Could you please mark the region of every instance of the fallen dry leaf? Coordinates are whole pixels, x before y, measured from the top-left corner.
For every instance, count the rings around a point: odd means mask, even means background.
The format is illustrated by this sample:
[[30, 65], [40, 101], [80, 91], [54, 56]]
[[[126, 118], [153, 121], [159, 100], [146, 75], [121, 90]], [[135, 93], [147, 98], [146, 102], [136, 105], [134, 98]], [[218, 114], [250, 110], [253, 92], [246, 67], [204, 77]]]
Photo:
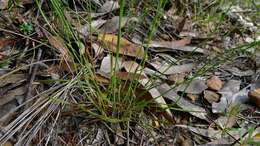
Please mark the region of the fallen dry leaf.
[[208, 54], [206, 53], [208, 52], [200, 48], [191, 46], [185, 46], [190, 43], [190, 39], [188, 38], [183, 39], [178, 41], [167, 42], [163, 41], [164, 42], [153, 41], [147, 45], [149, 46], [147, 47], [152, 47], [152, 50], [156, 52], [160, 52], [177, 51], [175, 50], [179, 51], [190, 52], [195, 52], [204, 54]]
[[13, 100], [17, 97], [24, 94], [27, 90], [26, 86], [22, 86], [22, 87], [17, 88], [9, 91], [5, 94], [0, 97], [0, 106], [1, 106]]
[[93, 31], [92, 29], [96, 30], [103, 25], [106, 21], [107, 20], [99, 19], [97, 20], [91, 21], [91, 26], [88, 25], [90, 24], [82, 25], [78, 24], [75, 28], [76, 28], [77, 32], [79, 32], [79, 34], [80, 34], [82, 38], [87, 37], [90, 35], [91, 34], [89, 34], [91, 30]]
[[222, 81], [220, 80], [218, 76], [212, 76], [211, 78], [207, 80], [207, 85], [209, 89], [217, 91], [221, 89], [223, 85]]
[[220, 126], [222, 129], [227, 128], [232, 128], [236, 123], [238, 119], [239, 118], [234, 115], [230, 115], [228, 116], [222, 116], [218, 117], [215, 121], [216, 125], [217, 123], [219, 127]]
[[150, 64], [161, 73], [167, 75], [175, 74], [184, 73], [191, 72], [192, 70], [195, 66], [195, 64], [191, 63], [180, 65], [174, 65], [170, 64], [165, 61], [160, 61], [162, 62], [156, 61], [152, 62]]
[[26, 79], [26, 75], [24, 74], [12, 74], [8, 76], [3, 79], [0, 80], [0, 87], [2, 87], [8, 84], [13, 84], [19, 82], [25, 81]]
[[184, 38], [184, 39], [176, 41], [151, 41], [148, 46], [151, 47], [160, 48], [158, 47], [163, 48], [175, 48], [185, 46], [188, 44], [190, 44], [191, 40], [192, 39], [186, 38]]
[[161, 94], [166, 98], [174, 102], [174, 104], [175, 104], [181, 108], [185, 111], [189, 112], [192, 115], [199, 118], [204, 120], [208, 120], [207, 116], [206, 118], [207, 113], [205, 109], [192, 103], [184, 98], [182, 98], [166, 83], [156, 87], [160, 93]]
[[[117, 16], [113, 17], [113, 18], [106, 21], [104, 25], [100, 28], [100, 31], [104, 33], [114, 33], [118, 30], [119, 26], [119, 18], [120, 17]], [[128, 18], [126, 17], [122, 17], [121, 28], [122, 28], [126, 25]]]
[[185, 80], [185, 76], [187, 75], [183, 74], [173, 74], [168, 76], [168, 80], [173, 82], [175, 84], [180, 84], [184, 82]]
[[206, 88], [207, 90], [207, 87], [205, 83], [205, 80], [201, 79], [195, 79], [189, 83], [182, 84], [177, 87], [176, 86], [176, 91], [179, 91], [192, 94], [198, 94], [202, 93]]
[[254, 75], [254, 71], [253, 70], [249, 70], [243, 71], [235, 67], [231, 67], [231, 69], [229, 66], [228, 68], [224, 69], [230, 72], [232, 74], [239, 77], [247, 76], [251, 76]]
[[[111, 72], [115, 66], [116, 64], [115, 65], [116, 58], [114, 56], [108, 55], [107, 56], [103, 58], [102, 63], [101, 61], [100, 71], [108, 74], [111, 73]], [[121, 65], [123, 65], [122, 60], [120, 57], [118, 60], [117, 66], [118, 65], [116, 69], [115, 70], [115, 71], [119, 71], [123, 66]]]
[[113, 128], [117, 130], [114, 131], [116, 131], [115, 140], [116, 144], [118, 145], [122, 145], [126, 142], [125, 141], [122, 137], [123, 137], [123, 132], [121, 131], [123, 131], [119, 124], [115, 124], [117, 125], [113, 125]]
[[116, 78], [117, 77], [122, 80], [137, 80], [144, 79], [147, 77], [141, 74], [128, 72], [117, 72], [116, 74]]
[[109, 79], [105, 77], [100, 74], [95, 74], [94, 79], [96, 81], [103, 84], [109, 84], [110, 82], [110, 80]]
[[218, 94], [213, 91], [207, 90], [205, 90], [204, 93], [204, 97], [208, 102], [212, 104], [214, 102], [218, 102], [218, 101], [220, 97]]
[[57, 36], [48, 36], [48, 40], [51, 46], [57, 49], [60, 53], [61, 54], [59, 54], [62, 60], [60, 66], [63, 70], [70, 72], [71, 72], [75, 71], [77, 67], [75, 65], [71, 60], [69, 54], [69, 52], [67, 48], [63, 43], [61, 39]]
[[[144, 52], [143, 48], [136, 45], [127, 40], [128, 39], [121, 38], [121, 42], [119, 50], [119, 54], [135, 57], [142, 59], [144, 56]], [[117, 36], [112, 34], [101, 34], [98, 36], [98, 40], [104, 43], [105, 47], [111, 51], [111, 52], [116, 53], [117, 40]]]
[[215, 113], [222, 113], [226, 111], [229, 111], [231, 107], [236, 104], [241, 104], [246, 102], [247, 100], [248, 102], [248, 87], [246, 87], [240, 91], [240, 85], [241, 81], [235, 80], [229, 80], [219, 92], [222, 96], [219, 103], [213, 102], [212, 105], [212, 112]]
[[253, 90], [248, 93], [249, 98], [251, 102], [253, 102], [256, 106], [260, 108], [260, 88]]
[[98, 11], [100, 13], [107, 13], [119, 8], [119, 5], [117, 1], [109, 0], [107, 1], [106, 1]]
[[[140, 72], [140, 67], [136, 62], [132, 61], [128, 61], [124, 62], [124, 67], [128, 72], [133, 73], [137, 73], [142, 75], [146, 77], [146, 78], [141, 79], [140, 78], [139, 83], [145, 87], [150, 87], [152, 83], [153, 82], [150, 82], [149, 78], [143, 73], [145, 72]], [[167, 114], [167, 116], [169, 116], [172, 120], [173, 118], [172, 114], [169, 108], [161, 94], [156, 88], [150, 88], [148, 91], [151, 95], [153, 98], [156, 104], [157, 103], [163, 110], [164, 108]]]
[[59, 37], [55, 36], [48, 36], [48, 40], [51, 46], [52, 46], [58, 50], [61, 54], [60, 54], [63, 59], [68, 61], [69, 59], [69, 53], [66, 46], [65, 46]]
[[166, 80], [167, 80], [167, 77], [164, 75], [158, 72], [147, 67], [144, 68], [144, 73], [147, 75], [160, 78]]
[[184, 125], [178, 125], [175, 127], [179, 127], [187, 129], [197, 134], [213, 139], [217, 139], [221, 138], [221, 131], [219, 130], [215, 130], [211, 128], [207, 129], [204, 129], [190, 126]]

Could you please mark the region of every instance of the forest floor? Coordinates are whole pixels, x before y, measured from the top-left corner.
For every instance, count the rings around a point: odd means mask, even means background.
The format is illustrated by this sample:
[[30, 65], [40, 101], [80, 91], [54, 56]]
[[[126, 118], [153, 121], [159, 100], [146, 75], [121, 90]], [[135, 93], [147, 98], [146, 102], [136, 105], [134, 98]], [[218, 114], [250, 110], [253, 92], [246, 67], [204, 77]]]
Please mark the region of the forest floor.
[[260, 8], [260, 3], [255, 0], [206, 0], [202, 2], [194, 0], [122, 0], [116, 1], [100, 0], [0, 0], [0, 146], [34, 146], [38, 145], [71, 146], [102, 145], [144, 145], [178, 145], [182, 146], [201, 145], [260, 145]]

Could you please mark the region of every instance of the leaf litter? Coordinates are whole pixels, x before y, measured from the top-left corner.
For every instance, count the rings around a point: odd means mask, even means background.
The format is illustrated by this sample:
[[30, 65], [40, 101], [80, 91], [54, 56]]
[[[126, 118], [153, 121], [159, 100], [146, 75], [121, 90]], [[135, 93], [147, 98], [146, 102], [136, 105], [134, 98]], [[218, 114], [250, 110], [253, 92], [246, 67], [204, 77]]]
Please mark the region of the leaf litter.
[[[259, 122], [259, 70], [259, 38], [258, 34], [259, 30], [257, 16], [249, 16], [255, 12], [254, 6], [247, 10], [240, 6], [222, 7], [215, 11], [215, 5], [208, 2], [184, 4], [187, 10], [182, 11], [183, 4], [167, 3], [165, 8], [158, 11], [162, 15], [158, 22], [151, 19], [156, 17], [157, 10], [152, 3], [146, 4], [141, 1], [137, 3], [135, 9], [131, 8], [129, 2], [125, 2], [121, 26], [122, 36], [118, 47], [119, 20], [122, 8], [118, 2], [109, 0], [103, 1], [93, 0], [88, 3], [83, 1], [64, 2], [60, 3], [43, 1], [39, 3], [29, 0], [25, 0], [17, 2], [0, 0], [0, 72], [1, 76], [0, 85], [0, 109], [4, 111], [0, 115], [0, 144], [7, 143], [11, 145], [37, 145], [44, 141], [45, 145], [52, 144], [63, 145], [67, 144], [76, 145], [172, 145], [184, 144], [188, 145], [227, 144], [243, 144], [256, 138]], [[197, 14], [208, 16], [212, 10], [214, 14], [221, 14], [223, 21], [207, 20], [195, 14], [194, 5], [200, 5], [203, 10]], [[64, 13], [64, 18], [69, 24], [65, 28], [73, 32], [69, 35], [59, 31], [59, 27], [63, 25], [63, 20], [56, 23], [55, 19]], [[119, 94], [131, 87], [132, 83], [138, 85], [132, 95], [131, 104], [127, 103], [128, 97]], [[58, 11], [52, 16], [52, 11], [56, 9], [59, 5], [64, 11]], [[127, 112], [123, 114], [113, 109], [122, 108]], [[42, 57], [35, 59], [39, 50], [43, 51]], [[25, 31], [32, 26], [36, 29], [31, 33]], [[120, 98], [120, 102], [112, 103], [118, 94]], [[149, 132], [142, 125], [148, 125], [153, 128]], [[146, 36], [151, 33], [155, 34], [148, 41]], [[242, 44], [248, 44], [249, 48], [243, 50]], [[38, 11], [32, 11], [36, 6], [40, 6]], [[148, 107], [141, 110], [145, 105], [148, 100]], [[142, 95], [140, 91], [144, 91], [148, 95]], [[139, 103], [139, 98], [147, 100]], [[152, 28], [157, 22], [159, 27]], [[47, 40], [50, 46], [44, 46]], [[117, 119], [123, 120], [116, 124]], [[25, 97], [31, 95], [30, 100]], [[124, 115], [130, 116], [125, 119]], [[43, 24], [48, 20], [47, 25]]]

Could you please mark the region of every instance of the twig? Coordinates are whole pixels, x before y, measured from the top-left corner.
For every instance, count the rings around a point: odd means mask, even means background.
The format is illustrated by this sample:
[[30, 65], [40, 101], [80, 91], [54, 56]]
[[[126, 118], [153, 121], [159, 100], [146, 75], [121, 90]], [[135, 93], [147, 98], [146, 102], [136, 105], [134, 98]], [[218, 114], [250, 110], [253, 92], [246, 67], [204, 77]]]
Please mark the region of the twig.
[[[33, 69], [33, 70], [31, 74], [30, 75], [30, 81], [29, 81], [27, 93], [25, 98], [24, 101], [26, 101], [30, 98], [32, 97], [32, 92], [31, 94], [32, 90], [33, 82], [35, 78], [36, 72], [38, 69], [39, 65], [37, 64], [36, 63], [33, 67], [32, 65]], [[37, 55], [37, 62], [40, 61], [41, 55], [42, 55], [42, 51], [43, 50], [39, 49]]]
[[130, 127], [129, 122], [128, 120], [127, 125], [127, 146], [129, 146], [129, 142], [130, 138], [129, 133], [129, 125]]

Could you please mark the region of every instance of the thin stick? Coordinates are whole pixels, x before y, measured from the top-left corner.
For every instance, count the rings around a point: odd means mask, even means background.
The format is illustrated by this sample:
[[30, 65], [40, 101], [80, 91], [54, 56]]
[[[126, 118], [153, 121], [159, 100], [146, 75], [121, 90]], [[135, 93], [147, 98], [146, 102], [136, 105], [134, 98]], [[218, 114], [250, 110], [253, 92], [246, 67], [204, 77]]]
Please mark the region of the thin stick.
[[[26, 101], [30, 98], [32, 97], [32, 92], [31, 94], [33, 86], [33, 82], [35, 78], [36, 74], [37, 69], [38, 71], [39, 64], [35, 64], [33, 67], [33, 70], [30, 76], [30, 81], [29, 81], [27, 93], [25, 98], [24, 101]], [[37, 58], [37, 62], [39, 62], [42, 54], [42, 50], [40, 48], [38, 51]]]

